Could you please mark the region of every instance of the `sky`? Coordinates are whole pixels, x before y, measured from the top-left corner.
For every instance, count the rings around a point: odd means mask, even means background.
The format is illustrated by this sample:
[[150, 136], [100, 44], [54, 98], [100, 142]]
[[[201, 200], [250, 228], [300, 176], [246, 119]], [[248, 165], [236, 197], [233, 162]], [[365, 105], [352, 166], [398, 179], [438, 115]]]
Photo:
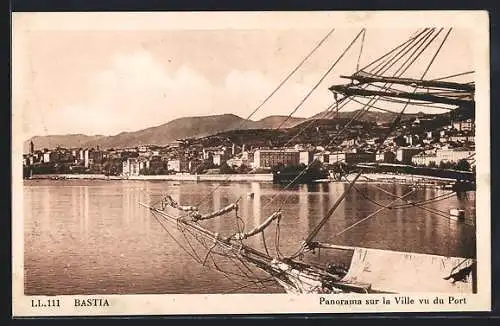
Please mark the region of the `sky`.
[[[26, 139], [35, 135], [64, 134], [113, 135], [121, 132], [138, 130], [162, 124], [180, 117], [230, 113], [246, 118], [280, 83], [333, 27], [335, 31], [285, 85], [251, 118], [255, 120], [271, 115], [288, 115], [348, 46], [361, 29], [332, 21], [327, 24], [296, 24], [290, 19], [287, 25], [276, 28], [257, 22], [239, 26], [237, 21], [228, 26], [208, 28], [185, 22], [179, 26], [140, 28], [142, 20], [129, 25], [114, 25], [102, 17], [94, 20], [92, 24], [72, 26], [71, 20], [52, 25], [54, 17], [37, 17], [38, 24], [28, 22], [13, 32], [14, 58], [13, 79], [19, 89], [13, 112], [22, 115], [22, 129]], [[334, 101], [328, 86], [348, 82], [338, 76], [353, 74], [358, 63], [362, 67], [409, 38], [419, 28], [413, 27], [380, 27], [367, 28], [363, 43], [360, 37], [294, 116], [308, 117], [326, 109]], [[435, 78], [474, 69], [470, 41], [471, 35], [466, 29], [454, 28], [428, 73], [427, 78]], [[426, 64], [420, 64], [415, 71], [408, 70], [408, 76], [420, 74]], [[434, 51], [429, 48], [429, 56], [422, 56], [423, 63], [428, 62]]]

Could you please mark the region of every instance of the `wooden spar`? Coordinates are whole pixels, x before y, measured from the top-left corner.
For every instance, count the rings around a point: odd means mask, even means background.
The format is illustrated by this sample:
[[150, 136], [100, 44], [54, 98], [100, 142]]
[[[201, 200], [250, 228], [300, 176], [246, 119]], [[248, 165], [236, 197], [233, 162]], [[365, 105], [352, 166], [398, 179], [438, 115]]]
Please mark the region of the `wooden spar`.
[[197, 211], [190, 214], [190, 216], [194, 218], [193, 219], [197, 221], [200, 220], [205, 220], [213, 218], [227, 213], [238, 208], [237, 204], [233, 203], [217, 211], [203, 215], [197, 212]]
[[381, 96], [392, 97], [423, 101], [437, 103], [467, 107], [466, 106], [470, 107], [475, 105], [475, 102], [472, 98], [470, 99], [455, 98], [442, 96], [432, 95], [432, 93], [422, 92], [414, 92], [392, 91], [388, 92], [376, 90], [371, 90], [352, 87], [349, 85], [335, 85], [328, 88], [334, 92], [341, 93], [347, 96], [353, 96], [357, 95], [362, 96]]
[[262, 223], [250, 231], [245, 233], [246, 232], [240, 232], [235, 234], [232, 238], [233, 238], [237, 240], [242, 240], [259, 233], [263, 231], [267, 226], [269, 226], [272, 221], [276, 219], [280, 219], [281, 217], [281, 211], [280, 213], [279, 211], [274, 213], [270, 216]]
[[367, 73], [362, 71], [350, 76], [341, 75], [340, 77], [358, 81], [361, 83], [368, 83], [379, 82], [395, 84], [411, 85], [412, 86], [414, 85], [428, 87], [433, 87], [451, 89], [459, 90], [469, 92], [474, 92], [475, 88], [475, 84], [462, 83], [450, 82], [434, 80], [421, 80], [409, 78], [388, 77], [382, 76], [378, 76]]
[[348, 246], [338, 245], [325, 243], [319, 242], [313, 242], [312, 245], [312, 247], [317, 248], [332, 249], [343, 250], [354, 250], [358, 247]]
[[337, 200], [327, 213], [326, 215], [315, 228], [309, 235], [306, 239], [304, 243], [308, 244], [312, 241], [319, 231], [330, 217], [336, 209], [341, 203], [347, 194], [350, 189], [354, 186], [354, 184], [361, 175], [361, 172], [359, 172], [349, 185], [348, 187], [343, 193]]

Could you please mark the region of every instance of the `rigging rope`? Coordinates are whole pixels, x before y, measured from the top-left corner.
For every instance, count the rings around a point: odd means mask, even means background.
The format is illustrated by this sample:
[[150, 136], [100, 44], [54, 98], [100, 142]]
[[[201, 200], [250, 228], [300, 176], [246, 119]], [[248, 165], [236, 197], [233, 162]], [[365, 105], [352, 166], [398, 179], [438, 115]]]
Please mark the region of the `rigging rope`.
[[[280, 125], [273, 130], [279, 130], [283, 125], [300, 107], [308, 98], [321, 83], [331, 71], [343, 57], [346, 53], [352, 46], [363, 32], [365, 29], [364, 27], [357, 35], [350, 44], [341, 54], [337, 59], [320, 79], [318, 82], [302, 100]], [[207, 195], [205, 200], [200, 201], [196, 206], [199, 206], [208, 200], [208, 197], [212, 194], [218, 189], [219, 189], [222, 183], [217, 186]], [[226, 179], [227, 182], [230, 178], [229, 176]]]
[[429, 28], [424, 28], [423, 30], [419, 32], [419, 31], [415, 32], [414, 35], [404, 42], [400, 44], [386, 53], [380, 57], [371, 62], [367, 65], [357, 71], [363, 71], [369, 67], [370, 67], [376, 63], [378, 63], [375, 67], [374, 69], [378, 69], [383, 62], [383, 59], [389, 60], [393, 60], [395, 58], [389, 59], [386, 58], [390, 56], [395, 52], [395, 51], [402, 47], [407, 47], [408, 43], [412, 43], [414, 41], [427, 31], [428, 31]]
[[[425, 204], [430, 203], [430, 201], [425, 201], [422, 203], [411, 202], [411, 201], [404, 199], [408, 203], [407, 205], [393, 206], [387, 207], [390, 209], [402, 209], [416, 207], [427, 211], [433, 214], [437, 215], [441, 217], [449, 218], [449, 214], [446, 212], [437, 209], [424, 207]], [[384, 205], [372, 199], [364, 192], [357, 187], [355, 185], [353, 188], [365, 199], [380, 207], [384, 207]], [[393, 197], [397, 197], [398, 196], [376, 185], [373, 186], [383, 192]], [[344, 178], [347, 182], [347, 179], [344, 175]], [[447, 197], [441, 200], [450, 198]]]
[[[179, 247], [198, 263], [205, 265], [207, 258], [210, 257], [212, 261], [216, 270], [224, 274], [229, 280], [234, 281], [228, 275], [228, 274], [236, 276], [243, 279], [247, 279], [247, 281], [255, 283], [259, 283], [260, 282], [259, 278], [254, 276], [252, 277], [247, 274], [243, 271], [239, 265], [233, 264], [244, 274], [237, 274], [232, 272], [226, 271], [220, 268], [215, 261], [212, 254], [220, 255], [230, 259], [234, 262], [235, 258], [230, 255], [226, 253], [218, 253], [212, 250], [216, 247], [213, 245], [210, 248], [194, 234], [187, 228], [180, 230], [183, 234], [185, 236], [184, 232], [188, 232], [192, 237], [198, 241], [198, 243], [208, 250], [208, 252], [203, 262], [193, 249], [193, 253], [198, 257], [196, 258], [185, 248], [182, 245], [168, 230], [162, 221], [173, 223], [176, 223], [169, 220], [164, 217], [160, 220], [156, 213], [152, 211], [153, 215], [155, 218], [165, 230], [170, 237], [176, 242]], [[189, 245], [189, 240], [185, 237], [186, 241]], [[239, 258], [237, 259], [243, 264], [244, 264]], [[246, 269], [249, 267], [245, 265]], [[218, 243], [215, 241], [215, 245]], [[193, 247], [190, 245], [191, 249]], [[253, 274], [251, 270], [249, 271]]]
[[[380, 209], [366, 217], [360, 221], [359, 221], [337, 234], [338, 235], [339, 235], [355, 226], [371, 217], [375, 215], [382, 210], [388, 208], [388, 206], [385, 206]], [[309, 96], [316, 88], [319, 85], [329, 72], [329, 70], [322, 78], [319, 82], [319, 83], [315, 85], [311, 91], [301, 103], [292, 112], [288, 117], [287, 119], [292, 116], [295, 112]], [[276, 249], [276, 251], [279, 257], [283, 257], [282, 256], [279, 250], [279, 220], [276, 225], [276, 229], [277, 235], [275, 239]], [[429, 69], [445, 41], [451, 31], [451, 28], [450, 30], [443, 41], [438, 50], [435, 54], [428, 66], [421, 79], [423, 79], [425, 75]], [[356, 118], [363, 115], [365, 113], [370, 109], [370, 107], [367, 103], [363, 109], [356, 113], [351, 121], [352, 122], [356, 116]], [[403, 109], [399, 114], [397, 118], [394, 121], [391, 126], [392, 130], [398, 122], [399, 123], [400, 118], [404, 112], [409, 102], [407, 102]], [[423, 51], [423, 49], [410, 63], [405, 69], [403, 73], [407, 70], [409, 66], [411, 66], [414, 61], [418, 58]], [[354, 186], [354, 184], [357, 179], [361, 174], [363, 170], [359, 171], [351, 185]], [[394, 202], [403, 198], [407, 196], [415, 190], [412, 190], [411, 192], [401, 197], [398, 197]], [[429, 44], [435, 39], [440, 32], [439, 32], [432, 38], [431, 42], [425, 46], [424, 49], [425, 50]], [[431, 33], [427, 34], [427, 36], [422, 44], [424, 44], [427, 39], [429, 38], [433, 31]], [[310, 240], [316, 235], [310, 234], [308, 238]], [[263, 238], [264, 244], [265, 246], [265, 239], [263, 231], [261, 231]], [[208, 254], [206, 255], [210, 254], [210, 256], [213, 260], [211, 249], [210, 249]], [[358, 35], [354, 41], [353, 41], [349, 47], [353, 44], [360, 35], [359, 33]], [[322, 225], [324, 225], [324, 224], [323, 220], [320, 227], [317, 226], [318, 232]], [[364, 41], [364, 34], [365, 29], [362, 30], [363, 34], [363, 43]], [[372, 98], [370, 101], [374, 100], [375, 103], [377, 100], [376, 98]], [[237, 221], [237, 227], [239, 231], [240, 231], [238, 223], [238, 219]], [[278, 127], [278, 129], [283, 125], [286, 120]], [[345, 191], [343, 195], [344, 196], [349, 191]], [[329, 109], [333, 107], [334, 106], [330, 106], [327, 110], [327, 113]], [[339, 205], [343, 198], [339, 200], [338, 199]], [[359, 66], [359, 57], [358, 60], [357, 69]], [[407, 63], [409, 59], [403, 64], [402, 68], [406, 63]], [[336, 208], [334, 204], [333, 210], [337, 209]], [[342, 57], [345, 53], [349, 48], [342, 54]], [[415, 53], [414, 53], [409, 57], [411, 58]], [[396, 62], [400, 60], [402, 58], [400, 57]], [[338, 103], [337, 105], [337, 114], [338, 112]], [[242, 262], [245, 266], [245, 267], [249, 268], [246, 265]], [[417, 52], [420, 47], [420, 45], [417, 49]], [[415, 92], [417, 88], [415, 88], [414, 92]], [[386, 137], [387, 138], [389, 134], [387, 134]], [[325, 217], [329, 219], [329, 216]], [[307, 244], [310, 241], [306, 241]], [[267, 251], [267, 245], [266, 247], [266, 253]], [[360, 57], [361, 55], [361, 50], [360, 52]], [[326, 223], [326, 219], [324, 217], [325, 221]], [[383, 142], [381, 142], [382, 146]], [[186, 231], [190, 232], [189, 230]], [[215, 265], [215, 260], [214, 263]]]
[[334, 68], [352, 46], [357, 40], [361, 34], [365, 31], [365, 28], [363, 28], [349, 45], [329, 68], [322, 76], [319, 80], [313, 87], [299, 103], [292, 111], [287, 117], [287, 118], [282, 121], [280, 125], [276, 128], [273, 130], [277, 130], [281, 128], [284, 124], [302, 105], [310, 96], [317, 88]]
[[362, 38], [361, 43], [360, 49], [357, 61], [356, 70], [357, 71], [359, 71], [359, 66], [362, 53], [365, 40], [365, 38], [366, 30], [364, 30]]
[[353, 224], [339, 232], [333, 237], [335, 237], [339, 236], [349, 230], [363, 222], [374, 216], [383, 210], [389, 208], [392, 204], [401, 199], [403, 199], [413, 193], [416, 190], [411, 190], [404, 195], [399, 197], [391, 202], [390, 204], [386, 205], [383, 207], [370, 214], [366, 217], [359, 221]]
[[[405, 45], [398, 53], [374, 73], [378, 74], [382, 71], [386, 72], [388, 70], [396, 63], [404, 57], [408, 52], [410, 50], [420, 43], [423, 40], [427, 40], [429, 36], [433, 33], [434, 29], [425, 29], [413, 40], [417, 40], [414, 44], [405, 42]], [[374, 97], [361, 109], [358, 111], [344, 127], [341, 131], [338, 132], [321, 153], [323, 154], [327, 147], [331, 145], [344, 132], [350, 125], [353, 121], [361, 117], [365, 113], [369, 110], [370, 103], [374, 103], [378, 100]], [[317, 160], [315, 159], [311, 163], [306, 166], [293, 180], [284, 187], [285, 190], [298, 180]], [[264, 208], [271, 204], [275, 200], [279, 194], [276, 194], [264, 207]], [[411, 55], [403, 64], [403, 67], [411, 59]], [[286, 198], [281, 205], [280, 209], [286, 204], [287, 200]], [[384, 83], [386, 84], [383, 86], [392, 85], [392, 83]], [[423, 35], [424, 35], [420, 40], [418, 38]], [[389, 133], [392, 131], [389, 129]], [[417, 50], [421, 47], [419, 46]], [[395, 72], [394, 76], [397, 74]], [[345, 96], [342, 100], [346, 98]], [[387, 138], [389, 134], [385, 137]], [[406, 48], [409, 46], [409, 49]], [[391, 112], [395, 114], [397, 113]]]
[[[450, 34], [452, 30], [452, 28], [450, 28], [442, 41], [434, 55], [431, 60], [431, 61], [427, 67], [423, 75], [424, 76], [426, 75], [429, 70], [431, 66], [434, 62], [436, 58]], [[424, 77], [420, 78], [423, 79], [423, 78]]]
[[[412, 43], [410, 43], [408, 47], [401, 49], [394, 59], [392, 59], [396, 61], [390, 62], [390, 61], [386, 63], [379, 68], [375, 74], [380, 74], [380, 71], [384, 70], [389, 64], [389, 69], [393, 66], [408, 54], [415, 47], [419, 48], [421, 44], [425, 43], [430, 36], [434, 31], [435, 30], [433, 27], [432, 29], [428, 29], [424, 30], [425, 33], [420, 34], [416, 42]], [[403, 65], [392, 75], [397, 75], [399, 71], [408, 61], [408, 58]]]
[[[407, 102], [401, 111], [398, 116], [393, 122], [388, 132], [385, 136], [383, 140], [379, 143], [379, 149], [395, 128], [399, 122], [403, 114], [407, 107], [409, 102]], [[422, 80], [424, 78], [437, 55], [440, 51], [442, 47], [442, 44], [438, 49], [425, 70], [420, 79]], [[305, 242], [305, 246], [309, 244], [319, 231], [316, 227], [307, 238]], [[334, 210], [330, 209], [327, 214], [320, 223], [322, 227], [322, 225], [327, 222], [325, 221], [330, 217]], [[356, 175], [354, 181], [356, 181], [362, 173], [364, 169], [361, 169]], [[424, 51], [432, 41], [436, 38], [440, 31], [439, 31], [424, 48]], [[349, 186], [344, 192], [341, 197], [343, 200], [347, 191], [351, 189]], [[382, 208], [376, 212], [372, 215], [374, 215], [380, 211], [386, 208]], [[417, 59], [415, 58], [411, 61], [410, 65]], [[443, 45], [446, 40], [446, 37], [442, 43]], [[351, 226], [352, 228], [359, 223], [356, 223], [355, 225]], [[298, 253], [302, 250], [299, 247]], [[302, 244], [302, 249], [306, 247]], [[336, 202], [333, 207], [336, 209], [336, 204], [335, 206]], [[408, 66], [402, 73], [406, 70], [409, 66]], [[414, 91], [415, 92], [417, 88], [415, 88]], [[419, 55], [423, 52], [421, 51]], [[410, 58], [414, 55], [412, 54]]]
[[[316, 45], [300, 62], [278, 85], [265, 99], [261, 102], [241, 124], [237, 129], [241, 129], [255, 113], [265, 105], [268, 101], [298, 70], [312, 55], [328, 38], [335, 30], [333, 27]], [[205, 200], [200, 201], [196, 206], [202, 205], [208, 198], [212, 194], [219, 189], [220, 185], [214, 188], [207, 196]], [[228, 176], [225, 181], [229, 181], [232, 176]]]
[[[426, 28], [414, 37], [400, 45], [391, 50], [390, 52], [380, 58], [383, 58], [387, 56], [402, 47], [396, 54], [393, 58], [391, 58], [385, 63], [383, 67], [376, 66], [374, 69], [379, 69], [373, 73], [379, 73], [382, 71], [387, 71], [393, 65], [401, 59], [408, 51], [405, 51], [409, 45], [411, 49], [422, 40], [419, 40], [412, 45], [413, 41], [417, 39], [425, 33], [428, 29]], [[356, 114], [341, 131], [337, 132], [335, 139], [342, 134], [353, 121], [362, 115], [361, 112], [357, 112]], [[351, 101], [351, 98], [344, 97], [338, 101], [343, 102], [347, 98], [347, 102], [343, 103], [342, 107], [339, 107], [337, 101], [337, 109], [336, 111], [338, 115], [340, 109], [342, 108]], [[309, 165], [293, 180], [283, 189], [286, 189], [292, 184], [301, 176], [305, 173], [310, 166]], [[292, 140], [305, 130], [314, 122], [314, 118], [310, 123], [297, 133], [285, 146], [289, 144]], [[332, 108], [332, 104], [327, 110], [324, 115], [325, 117], [328, 113], [328, 110]], [[332, 140], [327, 146], [331, 145], [333, 142]], [[276, 198], [274, 198], [267, 204], [269, 204]], [[386, 66], [390, 63], [389, 67]], [[394, 62], [390, 62], [394, 60]]]
[[238, 129], [241, 129], [246, 122], [263, 106], [267, 103], [270, 98], [285, 84], [312, 55], [328, 38], [335, 30], [333, 27], [316, 45], [299, 63], [278, 85], [252, 112], [245, 120]]
[[469, 71], [461, 73], [451, 75], [438, 78], [432, 79], [433, 81], [437, 81], [451, 78], [455, 77], [464, 76], [462, 75], [472, 74], [476, 72], [474, 71]]
[[[404, 67], [404, 65], [400, 67], [396, 73], [397, 75], [399, 72], [399, 76], [402, 76], [412, 65], [436, 38], [441, 33], [442, 29], [441, 27], [440, 31], [439, 29], [435, 35], [433, 35], [435, 30], [434, 27], [431, 31], [431, 33], [427, 35], [421, 44], [417, 47], [416, 51], [412, 53], [406, 62], [406, 67]], [[430, 42], [428, 39], [431, 38]]]

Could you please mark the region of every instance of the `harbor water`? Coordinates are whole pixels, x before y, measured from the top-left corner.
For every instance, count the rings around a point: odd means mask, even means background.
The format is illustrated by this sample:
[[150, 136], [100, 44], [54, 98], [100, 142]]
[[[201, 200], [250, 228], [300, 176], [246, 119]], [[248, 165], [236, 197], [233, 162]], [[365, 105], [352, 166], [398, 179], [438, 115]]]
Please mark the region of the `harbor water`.
[[[274, 223], [261, 235], [246, 240], [247, 244], [262, 250], [267, 249], [273, 256], [278, 249], [283, 256], [295, 252], [303, 239], [311, 232], [347, 187], [347, 183], [335, 182], [293, 186], [284, 190], [282, 185], [253, 182], [194, 182], [103, 180], [24, 180], [24, 282], [26, 295], [103, 294], [225, 293], [283, 293], [283, 289], [270, 281], [264, 286], [246, 286], [239, 274], [252, 278], [254, 271], [236, 272], [232, 262], [222, 257], [217, 264], [225, 273], [215, 270], [203, 250], [190, 235], [177, 230], [174, 224], [165, 230], [148, 210], [138, 204], [157, 202], [166, 193], [183, 205], [199, 205], [201, 211], [210, 212], [237, 201], [239, 210], [204, 223], [206, 227], [226, 236], [242, 228], [249, 230], [263, 221], [276, 210], [282, 208], [283, 215], [277, 231]], [[393, 184], [377, 184], [360, 182], [349, 193], [318, 235], [317, 240], [342, 245], [460, 257], [475, 257], [476, 248], [475, 227], [475, 201], [474, 192], [461, 196], [433, 187], [415, 189], [403, 200], [397, 201], [395, 196], [403, 196], [412, 190], [411, 185]], [[330, 257], [323, 250], [303, 258], [325, 264]], [[464, 209], [465, 223], [447, 218], [451, 209]], [[429, 200], [421, 207], [410, 205], [405, 200], [422, 203]], [[391, 204], [399, 208], [380, 210], [382, 206]], [[199, 257], [192, 253], [190, 243]], [[356, 227], [349, 227], [362, 220]], [[255, 271], [256, 278], [262, 275]]]

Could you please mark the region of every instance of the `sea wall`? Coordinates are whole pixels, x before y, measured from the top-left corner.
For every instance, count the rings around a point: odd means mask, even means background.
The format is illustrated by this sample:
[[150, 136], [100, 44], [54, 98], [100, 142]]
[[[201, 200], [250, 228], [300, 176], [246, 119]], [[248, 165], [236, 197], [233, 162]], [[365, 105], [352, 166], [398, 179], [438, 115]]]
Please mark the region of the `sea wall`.
[[106, 176], [103, 174], [44, 174], [42, 175], [33, 175], [32, 179], [82, 179], [105, 180], [152, 180], [175, 181], [190, 181], [201, 182], [205, 181], [232, 182], [272, 182], [273, 178], [273, 174], [209, 174], [193, 175], [189, 174], [169, 175], [143, 175], [126, 177], [114, 176]]
[[[103, 174], [35, 174], [30, 178], [33, 179], [108, 179], [108, 177]], [[119, 177], [115, 177], [113, 178], [118, 178], [119, 180]]]
[[130, 180], [159, 180], [182, 181], [195, 181], [199, 182], [208, 181], [217, 181], [222, 182], [226, 181], [231, 182], [245, 182], [249, 181], [260, 182], [272, 182], [273, 178], [273, 174], [211, 174], [189, 175], [191, 174], [182, 175], [147, 175], [131, 176], [127, 178]]

